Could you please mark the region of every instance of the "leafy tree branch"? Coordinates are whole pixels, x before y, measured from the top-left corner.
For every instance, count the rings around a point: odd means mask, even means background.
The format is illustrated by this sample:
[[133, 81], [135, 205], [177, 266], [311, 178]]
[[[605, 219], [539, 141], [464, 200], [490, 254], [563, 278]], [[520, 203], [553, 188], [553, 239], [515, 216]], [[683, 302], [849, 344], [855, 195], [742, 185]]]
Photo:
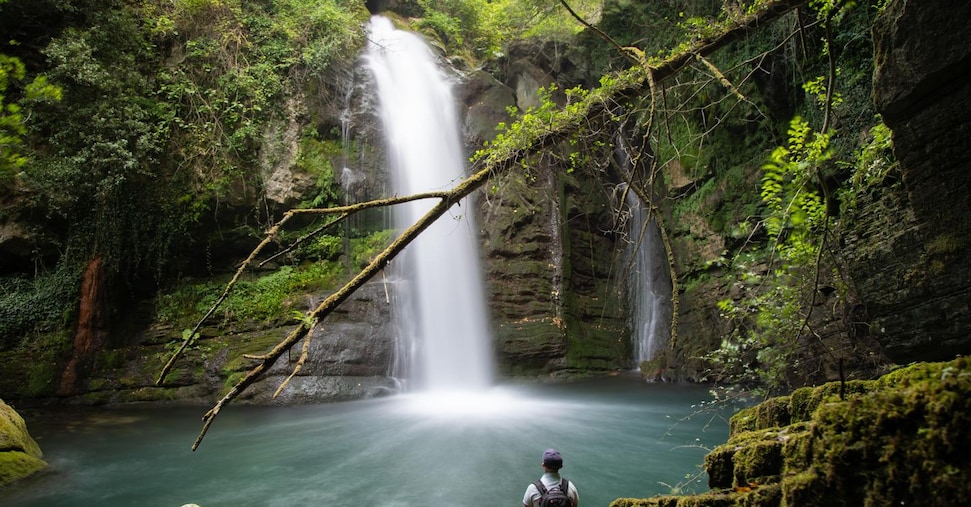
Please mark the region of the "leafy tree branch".
[[[805, 1], [779, 0], [767, 3], [757, 11], [713, 36], [700, 39], [687, 48], [664, 59], [647, 59], [639, 55], [638, 64], [623, 72], [602, 78], [600, 87], [583, 94], [582, 98], [559, 110], [528, 112], [473, 157], [473, 175], [449, 191], [433, 195], [415, 196], [369, 203], [365, 206], [388, 205], [424, 197], [438, 198], [438, 202], [420, 219], [406, 230], [354, 277], [307, 314], [300, 324], [266, 354], [252, 357], [258, 363], [220, 399], [203, 417], [203, 427], [192, 447], [197, 449], [220, 410], [256, 381], [285, 353], [299, 341], [308, 339], [312, 330], [354, 292], [380, 271], [423, 231], [454, 205], [493, 178], [519, 166], [527, 157], [565, 140], [590, 123], [592, 118], [610, 118], [619, 107], [649, 91], [651, 98], [661, 96], [657, 85], [676, 74], [701, 57], [707, 56], [804, 4]], [[265, 240], [243, 264], [242, 270], [252, 263], [257, 253], [279, 229], [279, 222], [269, 231]], [[333, 208], [327, 210], [295, 210], [280, 222], [297, 213], [316, 213], [343, 214], [347, 209]], [[201, 323], [187, 335], [184, 345], [172, 358], [166, 368], [170, 369], [175, 359], [193, 338]], [[204, 319], [213, 313], [216, 303]], [[159, 381], [165, 377], [164, 371]]]

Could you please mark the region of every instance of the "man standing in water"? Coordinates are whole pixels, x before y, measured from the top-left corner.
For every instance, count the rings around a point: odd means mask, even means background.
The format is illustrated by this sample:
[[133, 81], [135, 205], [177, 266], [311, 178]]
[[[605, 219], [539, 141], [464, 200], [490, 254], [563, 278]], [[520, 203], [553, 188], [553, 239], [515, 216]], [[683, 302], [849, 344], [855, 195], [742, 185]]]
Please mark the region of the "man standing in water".
[[[526, 489], [523, 499], [523, 507], [538, 507], [550, 505], [569, 507], [578, 507], [579, 499], [576, 486], [571, 481], [561, 478], [559, 470], [563, 465], [561, 454], [556, 449], [547, 449], [543, 454], [542, 466], [544, 473], [540, 479], [530, 484]], [[548, 499], [547, 503], [541, 503], [544, 497]]]

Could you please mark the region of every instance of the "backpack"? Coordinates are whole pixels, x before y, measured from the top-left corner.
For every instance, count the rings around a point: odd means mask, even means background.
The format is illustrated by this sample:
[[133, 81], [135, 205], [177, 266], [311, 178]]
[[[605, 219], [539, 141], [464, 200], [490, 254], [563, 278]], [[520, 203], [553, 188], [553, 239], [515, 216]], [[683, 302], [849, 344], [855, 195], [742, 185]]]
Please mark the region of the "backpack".
[[538, 490], [541, 496], [539, 507], [573, 507], [573, 501], [568, 495], [569, 487], [569, 483], [567, 479], [562, 479], [558, 485], [554, 485], [548, 491], [541, 480], [537, 480], [534, 484]]

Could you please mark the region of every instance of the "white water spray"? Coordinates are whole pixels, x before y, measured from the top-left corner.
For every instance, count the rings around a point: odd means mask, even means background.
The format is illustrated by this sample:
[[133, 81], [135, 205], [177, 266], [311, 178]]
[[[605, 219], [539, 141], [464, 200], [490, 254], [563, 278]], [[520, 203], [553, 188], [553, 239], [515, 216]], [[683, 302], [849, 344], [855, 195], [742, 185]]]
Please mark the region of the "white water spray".
[[[427, 391], [462, 391], [490, 387], [492, 380], [492, 354], [486, 316], [476, 228], [472, 213], [472, 204], [467, 198], [422, 233], [395, 261], [394, 268], [402, 281], [397, 284], [394, 309], [398, 326], [399, 355], [397, 376], [409, 378], [416, 388]], [[401, 196], [450, 188], [464, 179], [466, 158], [460, 141], [458, 117], [449, 81], [431, 50], [421, 38], [409, 32], [396, 30], [388, 19], [376, 16], [371, 18], [366, 63], [375, 80], [379, 111], [386, 140], [388, 162], [395, 194]], [[433, 206], [429, 201], [396, 206], [394, 214], [395, 225], [400, 230], [411, 226]]]

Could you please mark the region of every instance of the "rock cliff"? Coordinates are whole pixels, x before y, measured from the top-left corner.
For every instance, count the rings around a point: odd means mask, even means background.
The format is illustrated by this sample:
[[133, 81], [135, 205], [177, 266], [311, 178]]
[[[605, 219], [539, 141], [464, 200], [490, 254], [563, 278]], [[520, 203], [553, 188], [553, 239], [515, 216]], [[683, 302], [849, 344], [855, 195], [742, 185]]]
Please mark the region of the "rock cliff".
[[971, 157], [966, 141], [971, 135], [971, 47], [966, 43], [971, 37], [971, 4], [934, 0], [927, 2], [891, 1], [872, 28], [875, 48], [874, 101], [886, 124], [893, 130], [894, 151], [902, 169], [902, 184], [875, 194], [858, 218], [858, 226], [846, 239], [851, 255], [851, 269], [870, 318], [871, 329], [890, 358], [899, 361], [920, 360], [944, 360], [971, 352], [967, 331], [971, 326]]

